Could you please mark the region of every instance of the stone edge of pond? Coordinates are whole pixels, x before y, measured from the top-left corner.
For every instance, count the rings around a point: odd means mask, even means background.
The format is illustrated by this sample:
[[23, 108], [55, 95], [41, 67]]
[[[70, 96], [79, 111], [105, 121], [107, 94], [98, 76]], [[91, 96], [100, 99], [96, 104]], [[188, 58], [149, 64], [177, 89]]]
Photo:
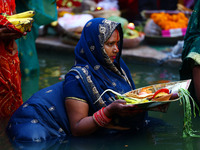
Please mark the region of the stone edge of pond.
[[[160, 51], [157, 50], [147, 45], [141, 45], [137, 47], [130, 49], [123, 49], [122, 53], [122, 57], [129, 61], [137, 62], [138, 63], [152, 65], [156, 65], [170, 67], [176, 68], [180, 67], [181, 63], [182, 63], [181, 59], [166, 59], [167, 57], [167, 53]], [[47, 36], [49, 37], [43, 36], [45, 37], [38, 37], [36, 40], [36, 47], [38, 52], [44, 52], [60, 54], [69, 53], [73, 53], [75, 48], [75, 45], [71, 45], [65, 44], [60, 41], [59, 37], [53, 36]]]

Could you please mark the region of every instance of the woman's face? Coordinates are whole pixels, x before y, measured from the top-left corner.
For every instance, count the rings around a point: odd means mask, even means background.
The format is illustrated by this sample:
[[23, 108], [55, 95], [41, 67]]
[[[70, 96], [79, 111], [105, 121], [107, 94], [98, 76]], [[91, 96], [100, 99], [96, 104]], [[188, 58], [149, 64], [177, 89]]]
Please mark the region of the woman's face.
[[104, 44], [104, 48], [109, 58], [110, 58], [113, 63], [114, 61], [114, 59], [116, 59], [117, 54], [119, 51], [118, 47], [118, 43], [120, 40], [120, 38], [118, 30], [115, 30], [111, 36]]

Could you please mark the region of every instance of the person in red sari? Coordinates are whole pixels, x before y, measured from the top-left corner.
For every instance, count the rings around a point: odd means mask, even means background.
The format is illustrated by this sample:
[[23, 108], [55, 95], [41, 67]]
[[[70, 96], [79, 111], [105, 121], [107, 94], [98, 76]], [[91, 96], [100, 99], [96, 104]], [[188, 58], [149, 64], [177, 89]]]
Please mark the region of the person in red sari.
[[0, 119], [5, 118], [10, 118], [10, 117], [18, 107], [22, 105], [23, 101], [22, 100], [21, 82], [20, 61], [18, 56], [17, 45], [15, 39], [19, 38], [24, 35], [23, 34], [14, 30], [15, 26], [8, 22], [2, 14], [12, 15], [14, 13], [15, 9], [15, 0], [3, 0], [5, 1], [0, 1], [0, 50]]

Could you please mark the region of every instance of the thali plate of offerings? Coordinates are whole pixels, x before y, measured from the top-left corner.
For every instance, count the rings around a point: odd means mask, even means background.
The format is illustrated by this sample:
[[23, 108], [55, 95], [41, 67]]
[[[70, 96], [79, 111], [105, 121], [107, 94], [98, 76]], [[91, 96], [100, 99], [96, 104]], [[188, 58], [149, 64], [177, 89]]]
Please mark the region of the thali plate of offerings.
[[137, 105], [139, 109], [147, 109], [155, 107], [166, 103], [173, 102], [180, 100], [181, 97], [179, 95], [179, 89], [183, 88], [184, 89], [188, 89], [188, 88], [190, 84], [191, 80], [181, 80], [183, 81], [179, 81], [164, 83], [152, 85], [136, 89], [128, 92], [122, 95], [118, 95], [117, 98], [123, 99], [126, 100], [127, 104], [133, 104]]
[[185, 89], [187, 90], [190, 84], [191, 80], [190, 79], [188, 80], [184, 80], [171, 82], [158, 84], [151, 85], [133, 90], [123, 94], [118, 93], [110, 89], [105, 90], [100, 97], [106, 92], [111, 92], [116, 95], [116, 99], [121, 99], [125, 100], [127, 105], [132, 104], [136, 105], [136, 109], [148, 109], [156, 107], [160, 105], [168, 103], [177, 101], [181, 99], [181, 98], [179, 95], [179, 90], [181, 89]]

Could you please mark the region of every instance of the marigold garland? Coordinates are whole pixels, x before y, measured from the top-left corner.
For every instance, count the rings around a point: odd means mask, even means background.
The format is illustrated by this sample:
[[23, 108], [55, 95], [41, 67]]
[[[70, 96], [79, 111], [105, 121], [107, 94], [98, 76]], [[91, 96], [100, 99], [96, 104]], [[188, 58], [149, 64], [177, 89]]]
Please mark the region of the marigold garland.
[[184, 13], [180, 12], [176, 14], [171, 14], [171, 15], [168, 13], [161, 12], [159, 13], [152, 13], [150, 17], [156, 24], [160, 26], [162, 30], [166, 30], [180, 28], [187, 28], [188, 23], [189, 19], [186, 17]]

